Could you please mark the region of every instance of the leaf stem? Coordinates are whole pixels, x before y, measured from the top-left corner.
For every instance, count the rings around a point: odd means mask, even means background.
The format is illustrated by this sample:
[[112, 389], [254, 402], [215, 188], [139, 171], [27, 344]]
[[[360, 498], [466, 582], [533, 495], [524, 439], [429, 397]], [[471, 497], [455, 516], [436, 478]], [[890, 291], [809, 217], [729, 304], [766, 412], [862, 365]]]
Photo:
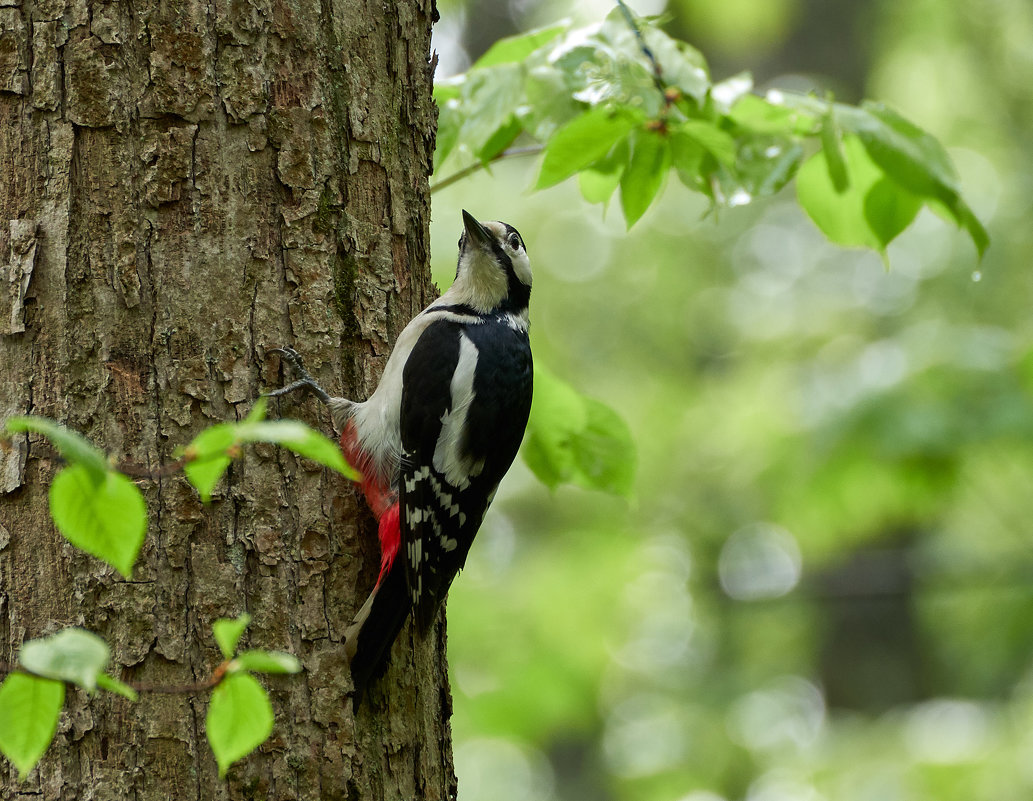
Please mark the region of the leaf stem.
[[[225, 676], [228, 668], [228, 662], [223, 662], [213, 671], [211, 676], [203, 681], [191, 684], [171, 685], [143, 682], [126, 682], [125, 684], [137, 692], [164, 694], [196, 694], [213, 688], [221, 682]], [[19, 666], [0, 661], [0, 674], [19, 672], [34, 676], [39, 675]], [[66, 681], [66, 685], [73, 684]]]

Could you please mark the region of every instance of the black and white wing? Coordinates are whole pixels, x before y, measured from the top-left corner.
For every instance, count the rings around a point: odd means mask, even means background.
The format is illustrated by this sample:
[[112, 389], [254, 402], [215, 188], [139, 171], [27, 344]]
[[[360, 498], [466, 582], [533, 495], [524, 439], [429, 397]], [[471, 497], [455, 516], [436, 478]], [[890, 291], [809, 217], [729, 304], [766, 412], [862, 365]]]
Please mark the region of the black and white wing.
[[493, 320], [471, 325], [444, 318], [427, 326], [405, 364], [400, 415], [402, 456], [399, 484], [401, 547], [415, 617], [421, 631], [427, 631], [457, 572], [462, 568], [475, 535], [497, 487], [516, 454], [526, 424], [531, 398], [531, 358], [526, 334]]

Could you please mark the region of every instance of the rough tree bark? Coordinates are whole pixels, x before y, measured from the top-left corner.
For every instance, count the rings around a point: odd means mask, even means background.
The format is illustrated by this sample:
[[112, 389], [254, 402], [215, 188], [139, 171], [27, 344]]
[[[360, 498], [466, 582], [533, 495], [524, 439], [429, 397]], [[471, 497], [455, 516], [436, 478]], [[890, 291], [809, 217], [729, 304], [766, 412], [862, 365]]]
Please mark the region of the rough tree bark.
[[[260, 392], [281, 382], [273, 346], [293, 343], [326, 386], [356, 398], [370, 393], [400, 328], [430, 299], [428, 260], [428, 182], [435, 124], [429, 56], [433, 0], [185, 0], [173, 3], [156, 0], [0, 0], [0, 417], [28, 412], [57, 418], [122, 458], [155, 468], [208, 423], [242, 417]], [[145, 694], [138, 703], [71, 690], [54, 744], [27, 782], [19, 785], [9, 764], [0, 768], [0, 799], [442, 799], [454, 796], [443, 633], [422, 644], [403, 632], [390, 673], [355, 718], [345, 696], [349, 684], [342, 658], [342, 632], [376, 579], [375, 528], [348, 482], [278, 449], [257, 447], [235, 463], [207, 509], [180, 476], [142, 481], [152, 523], [131, 582], [61, 540], [47, 516], [47, 488], [56, 466], [53, 452], [31, 436], [0, 452], [0, 660], [12, 662], [20, 642], [73, 624], [105, 636], [125, 680], [180, 684], [203, 680], [219, 660], [210, 632], [213, 619], [250, 612], [249, 645], [293, 651], [306, 665], [301, 676], [270, 679], [277, 726], [269, 742], [220, 781], [202, 729], [208, 696]], [[329, 429], [329, 419], [313, 404], [283, 402], [281, 410]]]

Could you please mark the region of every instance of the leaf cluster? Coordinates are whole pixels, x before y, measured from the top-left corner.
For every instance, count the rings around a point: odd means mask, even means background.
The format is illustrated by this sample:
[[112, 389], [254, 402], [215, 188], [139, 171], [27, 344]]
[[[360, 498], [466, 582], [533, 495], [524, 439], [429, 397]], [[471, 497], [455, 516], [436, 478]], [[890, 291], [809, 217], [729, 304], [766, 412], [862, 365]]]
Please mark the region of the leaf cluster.
[[869, 247], [881, 253], [926, 204], [969, 234], [981, 257], [989, 243], [988, 234], [960, 193], [957, 175], [944, 149], [933, 137], [885, 106], [874, 103], [852, 106], [808, 95], [772, 91], [762, 97], [752, 92], [752, 80], [745, 73], [715, 84], [704, 59], [697, 50], [664, 34], [652, 21], [633, 18], [625, 9], [615, 9], [602, 23], [580, 28], [559, 24], [497, 42], [466, 74], [436, 84], [435, 94], [440, 110], [436, 170], [449, 162], [474, 161], [486, 166], [520, 141], [537, 143], [544, 152], [535, 188], [547, 188], [576, 175], [582, 195], [588, 202], [607, 204], [616, 192], [629, 228], [647, 211], [672, 171], [688, 188], [707, 196], [714, 207], [738, 206], [775, 193], [797, 176], [799, 202], [825, 235], [837, 245]]
[[[48, 418], [18, 415], [7, 420], [3, 432], [9, 435], [32, 432], [45, 436], [67, 463], [54, 477], [49, 492], [50, 511], [58, 531], [73, 545], [105, 562], [129, 579], [147, 531], [147, 508], [142, 493], [132, 480], [114, 467], [106, 455], [80, 435]], [[78, 628], [66, 628], [49, 637], [25, 642], [19, 652], [20, 671], [11, 672], [0, 686], [0, 752], [13, 763], [23, 780], [47, 750], [55, 734], [68, 683], [92, 693], [101, 688], [136, 702], [138, 691], [106, 672], [110, 657], [109, 645], [95, 634]], [[273, 713], [267, 694], [251, 673], [297, 673], [302, 667], [294, 656], [280, 652], [251, 649], [237, 654], [237, 646], [251, 618], [245, 614], [234, 620], [222, 619], [213, 624], [215, 638], [226, 661], [215, 671], [211, 684], [187, 690], [214, 688], [207, 717], [208, 738], [219, 767], [222, 776], [231, 764], [256, 748], [272, 733]], [[205, 502], [210, 501], [212, 490], [244, 443], [267, 442], [278, 444], [354, 479], [357, 475], [332, 441], [297, 420], [265, 421], [266, 401], [260, 398], [244, 421], [214, 425], [201, 433], [184, 450], [181, 461], [184, 472]]]

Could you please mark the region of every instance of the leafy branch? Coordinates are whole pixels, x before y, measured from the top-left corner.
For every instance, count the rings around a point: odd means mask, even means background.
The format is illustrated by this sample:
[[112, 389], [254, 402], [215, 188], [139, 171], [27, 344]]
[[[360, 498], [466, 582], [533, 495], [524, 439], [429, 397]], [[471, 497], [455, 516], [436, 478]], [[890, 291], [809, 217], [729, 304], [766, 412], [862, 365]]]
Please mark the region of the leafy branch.
[[245, 614], [235, 619], [219, 619], [212, 628], [225, 659], [204, 682], [178, 686], [124, 683], [106, 672], [110, 657], [109, 645], [97, 635], [79, 628], [66, 628], [49, 637], [24, 642], [19, 653], [20, 670], [9, 673], [0, 686], [0, 751], [18, 770], [23, 780], [45, 753], [57, 731], [59, 715], [64, 702], [66, 685], [78, 686], [93, 695], [99, 688], [136, 702], [139, 692], [195, 694], [213, 690], [206, 721], [206, 732], [222, 776], [230, 764], [254, 750], [272, 733], [273, 715], [268, 695], [251, 673], [297, 673], [302, 669], [299, 661], [288, 653], [252, 649], [237, 655], [237, 644], [251, 618]]
[[843, 246], [869, 247], [883, 254], [924, 205], [956, 224], [970, 236], [981, 258], [989, 244], [988, 234], [961, 194], [957, 173], [937, 139], [882, 104], [866, 101], [858, 107], [808, 95], [774, 91], [757, 95], [747, 73], [716, 83], [711, 80], [705, 60], [697, 50], [664, 34], [653, 22], [638, 18], [620, 1], [604, 22], [576, 29], [562, 23], [496, 42], [466, 73], [437, 83], [434, 94], [440, 109], [436, 171], [458, 164], [458, 170], [433, 186], [435, 191], [500, 159], [542, 153], [535, 189], [545, 189], [576, 175], [582, 195], [588, 202], [607, 204], [616, 191], [628, 227], [638, 221], [659, 194], [670, 173], [718, 206], [738, 206], [777, 192], [795, 177], [799, 203], [830, 241]]
[[121, 465], [117, 470], [106, 455], [80, 435], [49, 419], [37, 416], [13, 416], [6, 421], [4, 432], [8, 435], [32, 432], [45, 436], [67, 463], [54, 477], [49, 494], [50, 512], [59, 531], [71, 544], [104, 561], [128, 579], [146, 535], [147, 511], [142, 493], [125, 473], [139, 477], [156, 478], [182, 471], [207, 504], [210, 500], [212, 491], [244, 444], [263, 442], [278, 444], [332, 469], [353, 480], [358, 477], [334, 442], [301, 422], [290, 420], [265, 421], [266, 399], [260, 398], [243, 421], [217, 424], [200, 433], [172, 463], [151, 470], [138, 465]]
[[[111, 649], [101, 637], [79, 628], [66, 628], [46, 638], [27, 641], [20, 647], [17, 669], [0, 663], [0, 671], [9, 673], [0, 686], [0, 752], [14, 764], [23, 780], [47, 750], [56, 732], [67, 685], [79, 686], [91, 694], [103, 689], [135, 702], [140, 692], [197, 694], [212, 691], [205, 727], [222, 776], [231, 764], [256, 748], [272, 733], [273, 713], [267, 694], [252, 673], [297, 673], [302, 667], [294, 656], [281, 652], [261, 650], [236, 651], [251, 617], [243, 615], [233, 620], [220, 618], [212, 627], [224, 660], [206, 680], [178, 686], [123, 682], [107, 672]], [[290, 420], [265, 421], [266, 400], [261, 398], [242, 422], [217, 424], [200, 433], [173, 462], [153, 470], [137, 465], [112, 466], [114, 461], [80, 435], [45, 417], [18, 416], [7, 419], [1, 433], [8, 435], [35, 433], [44, 436], [67, 463], [54, 476], [49, 493], [50, 513], [59, 532], [75, 546], [109, 564], [129, 579], [147, 531], [147, 508], [141, 491], [124, 473], [146, 478], [162, 477], [182, 471], [208, 504], [213, 488], [245, 444], [255, 442], [276, 443], [354, 479], [357, 475], [331, 440], [299, 422]]]

